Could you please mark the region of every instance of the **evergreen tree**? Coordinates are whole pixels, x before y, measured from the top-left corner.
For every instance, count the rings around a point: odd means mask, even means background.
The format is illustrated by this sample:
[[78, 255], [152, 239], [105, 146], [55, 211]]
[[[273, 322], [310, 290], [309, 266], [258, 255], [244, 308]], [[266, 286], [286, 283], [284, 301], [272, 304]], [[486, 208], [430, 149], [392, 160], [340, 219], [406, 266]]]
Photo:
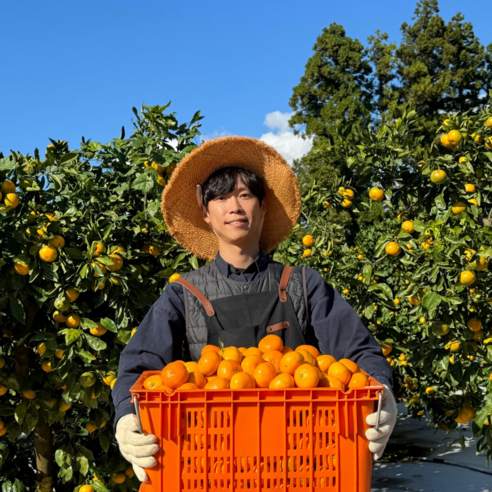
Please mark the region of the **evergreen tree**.
[[[492, 43], [486, 49], [475, 35], [471, 23], [465, 22], [462, 14], [458, 13], [446, 24], [440, 15], [437, 0], [422, 0], [417, 3], [412, 24], [405, 23], [400, 27], [403, 35], [400, 44], [390, 43], [387, 34], [378, 31], [369, 38], [367, 49], [356, 39], [347, 36], [342, 26], [335, 24], [323, 29], [313, 48], [315, 53], [307, 62], [305, 71], [289, 102], [295, 112], [289, 122], [296, 135], [300, 133], [293, 125], [306, 124], [305, 135], [314, 136], [312, 151], [293, 164], [302, 187], [311, 185], [314, 181], [329, 189], [341, 183], [357, 183], [360, 178], [347, 165], [341, 148], [331, 145], [339, 123], [348, 122], [357, 126], [380, 125], [398, 119], [404, 113], [414, 109], [419, 119], [419, 132], [428, 138], [434, 137], [436, 128], [441, 125], [444, 114], [459, 111], [478, 111], [487, 101], [486, 95], [492, 88]], [[347, 138], [351, 130], [348, 126]]]
[[[370, 79], [371, 68], [366, 56], [366, 52], [360, 42], [347, 36], [342, 26], [333, 23], [319, 36], [313, 48], [315, 53], [307, 62], [305, 72], [299, 85], [295, 87], [289, 104], [296, 112], [289, 122], [289, 125], [306, 124], [306, 134], [324, 136], [328, 135], [336, 120], [341, 119], [352, 121], [360, 120], [368, 122], [371, 118], [372, 104], [372, 83]], [[294, 134], [300, 133], [294, 129]]]

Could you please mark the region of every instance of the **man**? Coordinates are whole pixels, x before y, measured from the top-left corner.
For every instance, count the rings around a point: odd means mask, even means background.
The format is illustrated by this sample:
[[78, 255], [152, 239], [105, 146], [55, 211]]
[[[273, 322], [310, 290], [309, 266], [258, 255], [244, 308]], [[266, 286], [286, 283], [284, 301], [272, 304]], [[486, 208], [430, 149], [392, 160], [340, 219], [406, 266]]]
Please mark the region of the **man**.
[[[163, 193], [162, 210], [169, 231], [180, 244], [198, 257], [210, 260], [205, 266], [184, 274], [174, 283], [169, 283], [161, 296], [151, 308], [120, 357], [118, 376], [112, 395], [116, 410], [115, 421], [116, 436], [123, 456], [132, 463], [137, 477], [142, 481], [148, 481], [145, 469], [154, 466], [156, 461], [153, 456], [158, 450], [155, 435], [139, 435], [129, 390], [144, 370], [159, 370], [175, 359], [198, 360], [203, 346], [210, 343], [217, 345], [219, 337], [226, 346], [256, 346], [265, 335], [273, 332], [283, 338], [285, 345], [295, 348], [302, 344], [310, 344], [338, 359], [349, 358], [385, 386], [384, 403], [379, 429], [370, 428], [366, 434], [375, 459], [382, 455], [396, 420], [396, 404], [391, 391], [392, 380], [391, 369], [379, 346], [351, 306], [313, 268], [287, 267], [270, 259], [267, 254], [288, 236], [299, 217], [301, 202], [297, 179], [290, 167], [275, 149], [256, 139], [232, 136], [207, 141], [187, 155], [177, 167]], [[367, 416], [367, 424], [374, 426], [377, 418], [375, 413]]]

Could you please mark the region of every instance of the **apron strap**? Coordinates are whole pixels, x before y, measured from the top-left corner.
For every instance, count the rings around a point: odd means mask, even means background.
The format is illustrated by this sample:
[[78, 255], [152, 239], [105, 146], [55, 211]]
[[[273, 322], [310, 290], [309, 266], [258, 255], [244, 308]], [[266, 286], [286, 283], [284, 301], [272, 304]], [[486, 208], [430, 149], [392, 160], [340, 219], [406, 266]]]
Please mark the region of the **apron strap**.
[[286, 302], [287, 300], [287, 296], [286, 291], [290, 274], [293, 268], [292, 266], [285, 266], [283, 270], [281, 278], [279, 284], [279, 297], [281, 302]]
[[207, 315], [210, 317], [216, 315], [213, 307], [209, 300], [208, 300], [203, 293], [187, 280], [182, 278], [178, 278], [175, 282], [180, 284], [184, 287], [196, 297], [200, 302], [203, 306], [205, 310]]

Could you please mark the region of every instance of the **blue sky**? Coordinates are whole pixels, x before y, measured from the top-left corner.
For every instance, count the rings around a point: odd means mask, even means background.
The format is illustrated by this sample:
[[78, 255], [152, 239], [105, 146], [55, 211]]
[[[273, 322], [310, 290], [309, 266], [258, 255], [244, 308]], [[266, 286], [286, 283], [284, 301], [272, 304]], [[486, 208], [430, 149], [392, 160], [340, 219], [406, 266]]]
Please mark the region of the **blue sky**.
[[[0, 150], [7, 156], [11, 149], [32, 154], [35, 147], [44, 150], [49, 143], [48, 137], [68, 141], [71, 147], [79, 147], [81, 135], [104, 143], [118, 136], [122, 125], [131, 133], [132, 106], [166, 104], [171, 101], [168, 111], [175, 112], [179, 123], [188, 122], [198, 109], [204, 117], [200, 130], [204, 139], [227, 135], [245, 135], [264, 140], [278, 149], [289, 162], [307, 152], [310, 144], [293, 135], [287, 124], [292, 110], [288, 104], [294, 86], [298, 84], [317, 37], [332, 21], [343, 25], [348, 35], [363, 42], [378, 29], [389, 33], [391, 40], [399, 41], [401, 23], [410, 21], [417, 1], [393, 0], [336, 2], [332, 0], [233, 1], [87, 0], [82, 2], [51, 0], [20, 0], [0, 3], [0, 62], [2, 66], [0, 85]], [[492, 42], [489, 12], [485, 2], [472, 3], [454, 0], [440, 0], [441, 15], [447, 21], [460, 10], [471, 21], [483, 45]]]

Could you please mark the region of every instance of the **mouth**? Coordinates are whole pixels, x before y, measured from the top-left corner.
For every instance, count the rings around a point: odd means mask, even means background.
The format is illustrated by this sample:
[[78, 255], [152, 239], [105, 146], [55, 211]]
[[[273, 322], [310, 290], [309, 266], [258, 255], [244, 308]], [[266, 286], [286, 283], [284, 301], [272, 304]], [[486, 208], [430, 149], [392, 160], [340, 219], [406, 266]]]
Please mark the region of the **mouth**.
[[247, 219], [237, 219], [239, 220], [232, 221], [226, 224], [235, 227], [239, 227], [244, 224], [247, 223]]

